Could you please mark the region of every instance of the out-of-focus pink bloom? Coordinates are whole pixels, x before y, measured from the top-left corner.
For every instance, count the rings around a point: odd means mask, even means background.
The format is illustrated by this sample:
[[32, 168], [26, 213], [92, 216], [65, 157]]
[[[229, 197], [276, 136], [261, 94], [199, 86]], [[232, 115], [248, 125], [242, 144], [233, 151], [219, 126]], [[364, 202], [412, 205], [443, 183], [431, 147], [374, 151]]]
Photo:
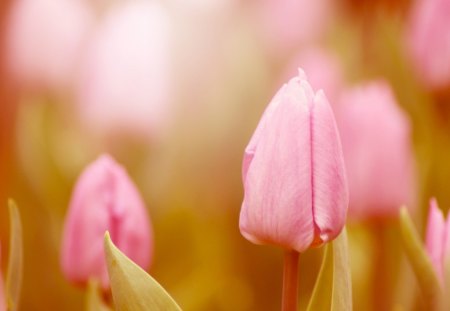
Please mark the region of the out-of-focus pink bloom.
[[339, 106], [336, 107], [336, 114], [342, 141], [350, 192], [350, 201], [349, 212], [351, 217], [359, 219], [363, 218], [393, 216], [397, 215], [400, 207], [404, 204], [411, 206], [414, 202], [414, 187], [415, 183], [414, 164], [410, 135], [410, 123], [407, 116], [397, 105], [393, 94], [388, 84], [381, 81], [377, 81], [353, 88], [344, 92]]
[[338, 58], [333, 54], [325, 49], [317, 48], [309, 48], [304, 50], [303, 50], [297, 55], [293, 59], [288, 65], [286, 74], [282, 77], [290, 77], [294, 75], [296, 70], [300, 67], [304, 70], [313, 89], [322, 89], [333, 104], [338, 98], [338, 96], [343, 86], [344, 79], [341, 65]]
[[313, 1], [303, 0], [262, 0], [260, 1], [255, 1], [256, 9], [256, 19], [259, 32], [268, 50], [277, 55], [284, 55], [300, 45], [320, 39], [326, 31], [331, 20], [333, 9], [332, 10], [333, 1], [327, 0], [317, 0]]
[[439, 278], [443, 281], [444, 277], [444, 271], [445, 263], [450, 257], [450, 217], [448, 216], [445, 222], [443, 214], [439, 208], [435, 199], [434, 198], [430, 200], [430, 207], [426, 235], [426, 249]]
[[153, 135], [165, 125], [169, 111], [169, 103], [171, 99], [171, 25], [169, 17], [164, 8], [156, 1], [137, 0], [118, 3], [113, 6], [97, 29], [83, 62], [78, 100], [82, 119], [91, 128], [100, 133], [123, 132], [135, 134]]
[[11, 73], [21, 86], [34, 89], [54, 89], [58, 88], [67, 89], [73, 81], [80, 51], [91, 28], [93, 18], [92, 13], [83, 1], [63, 0], [16, 0], [12, 6], [7, 27], [7, 62]]
[[442, 89], [450, 86], [450, 1], [446, 0], [419, 0], [415, 2], [411, 12], [410, 19], [407, 31], [407, 40], [409, 52], [418, 75], [427, 86], [433, 89]]
[[292, 79], [280, 89], [266, 109], [245, 151], [243, 163], [243, 178], [245, 194], [240, 215], [240, 231], [247, 239], [258, 244], [273, 244], [301, 252], [314, 245], [320, 245], [335, 238], [343, 228], [346, 218], [348, 199], [347, 183], [340, 141], [333, 113], [322, 90], [315, 94], [304, 74], [300, 69], [299, 76]]
[[153, 238], [149, 218], [143, 201], [136, 187], [130, 179], [125, 170], [108, 155], [103, 155], [85, 169], [77, 180], [71, 200], [68, 213], [66, 217], [62, 247], [61, 260], [62, 269], [67, 279], [78, 284], [84, 284], [91, 278], [99, 279], [104, 288], [108, 287], [109, 281], [104, 258], [103, 242], [104, 234], [108, 230], [114, 243], [129, 257], [142, 268], [147, 269], [151, 261], [152, 253]]

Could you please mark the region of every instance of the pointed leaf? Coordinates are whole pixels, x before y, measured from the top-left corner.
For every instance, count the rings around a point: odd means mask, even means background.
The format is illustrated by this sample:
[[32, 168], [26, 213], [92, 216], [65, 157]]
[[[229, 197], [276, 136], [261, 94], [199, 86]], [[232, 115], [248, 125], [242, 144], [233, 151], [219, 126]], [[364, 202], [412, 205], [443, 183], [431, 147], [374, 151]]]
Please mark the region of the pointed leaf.
[[104, 303], [102, 298], [101, 295], [101, 290], [99, 286], [99, 282], [96, 280], [89, 280], [88, 285], [86, 297], [86, 311], [111, 311], [111, 309]]
[[113, 243], [110, 238], [108, 231], [105, 235], [104, 245], [108, 271], [115, 308], [116, 311], [144, 311], [148, 310], [157, 311], [180, 311], [181, 309], [161, 285], [157, 282], [141, 268], [124, 255]]
[[431, 261], [424, 248], [423, 244], [405, 207], [402, 207], [400, 214], [400, 224], [402, 243], [408, 259], [411, 264], [426, 302], [430, 309], [434, 309], [438, 305], [442, 293], [437, 276], [434, 271]]
[[14, 311], [18, 310], [23, 269], [23, 250], [22, 227], [20, 215], [18, 208], [13, 200], [8, 200], [10, 220], [10, 237], [9, 254], [6, 281], [6, 298], [9, 311]]
[[325, 253], [320, 272], [310, 301], [308, 307], [307, 311], [343, 311], [352, 310], [352, 290], [351, 279], [348, 256], [348, 245], [346, 228], [342, 232], [333, 242], [329, 243], [326, 247]]

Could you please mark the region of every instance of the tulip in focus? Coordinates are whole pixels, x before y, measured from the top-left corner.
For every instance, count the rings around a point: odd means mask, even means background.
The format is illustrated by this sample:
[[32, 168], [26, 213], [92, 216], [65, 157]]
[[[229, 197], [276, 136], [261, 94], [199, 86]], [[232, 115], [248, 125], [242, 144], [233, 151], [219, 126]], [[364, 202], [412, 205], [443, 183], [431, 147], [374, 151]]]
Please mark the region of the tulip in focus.
[[84, 285], [91, 278], [100, 280], [103, 288], [108, 288], [109, 282], [104, 255], [103, 241], [105, 232], [109, 231], [112, 239], [118, 248], [137, 264], [144, 269], [148, 268], [151, 260], [153, 243], [149, 217], [143, 201], [136, 187], [124, 169], [108, 155], [103, 155], [85, 169], [77, 181], [74, 189], [65, 223], [61, 257], [62, 270], [67, 279], [75, 283]]
[[73, 81], [78, 63], [80, 51], [84, 46], [85, 40], [91, 28], [93, 20], [92, 12], [88, 8], [84, 1], [62, 0], [15, 0], [12, 5], [7, 26], [7, 62], [10, 71], [14, 78], [20, 86], [33, 89], [50, 89], [54, 90], [60, 88], [67, 89]]
[[408, 50], [413, 62], [413, 64], [419, 76], [422, 80], [429, 88], [438, 90], [450, 87], [450, 1], [446, 0], [419, 0], [414, 2], [410, 17], [407, 33], [407, 38]]
[[377, 81], [345, 91], [341, 99], [340, 105], [336, 108], [338, 125], [341, 135], [350, 193], [351, 193], [349, 211], [351, 217], [358, 219], [395, 217], [402, 205], [412, 206], [414, 202], [414, 191], [415, 183], [414, 162], [412, 150], [410, 122], [405, 113], [398, 107], [393, 94], [386, 82]]
[[348, 191], [340, 140], [333, 113], [323, 91], [314, 92], [303, 73], [300, 69], [299, 75], [292, 79], [279, 90], [266, 109], [245, 151], [243, 163], [243, 180], [245, 193], [240, 216], [240, 231], [250, 241], [259, 244], [272, 244], [300, 252], [333, 240], [341, 231], [345, 223], [348, 203]]
[[444, 279], [444, 269], [446, 260], [450, 259], [450, 219], [449, 215], [445, 221], [442, 211], [439, 208], [436, 200], [433, 198], [430, 202], [430, 207], [426, 235], [426, 249], [437, 275], [442, 282]]
[[171, 23], [167, 12], [160, 3], [153, 1], [138, 0], [115, 3], [99, 26], [90, 43], [83, 61], [80, 77], [80, 86], [78, 96], [80, 115], [85, 124], [96, 133], [106, 134], [119, 132], [136, 135], [151, 136], [162, 129], [165, 125], [169, 114], [169, 104], [171, 100]]

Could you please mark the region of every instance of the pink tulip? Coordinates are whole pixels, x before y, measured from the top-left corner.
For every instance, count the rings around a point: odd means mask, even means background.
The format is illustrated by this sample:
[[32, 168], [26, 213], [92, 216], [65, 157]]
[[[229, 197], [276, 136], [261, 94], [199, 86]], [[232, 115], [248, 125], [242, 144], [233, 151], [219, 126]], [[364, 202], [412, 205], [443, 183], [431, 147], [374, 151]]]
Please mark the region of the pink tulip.
[[81, 69], [79, 94], [78, 98], [81, 117], [85, 124], [96, 133], [105, 134], [114, 133], [122, 133], [142, 135], [153, 135], [164, 127], [168, 118], [171, 95], [171, 26], [168, 14], [158, 2], [138, 0], [121, 2], [114, 5], [104, 18], [93, 37], [87, 50]]
[[349, 214], [354, 218], [384, 217], [389, 216], [395, 217], [403, 204], [412, 205], [414, 200], [414, 163], [410, 135], [410, 126], [409, 119], [397, 104], [390, 88], [387, 83], [380, 81], [370, 83], [348, 90], [343, 94], [340, 104], [336, 109], [339, 128], [341, 135], [349, 185], [350, 199]]
[[105, 263], [103, 244], [104, 233], [108, 230], [115, 245], [136, 263], [146, 270], [149, 266], [152, 255], [152, 232], [149, 219], [145, 205], [134, 184], [130, 179], [125, 170], [108, 155], [103, 155], [85, 169], [77, 180], [71, 200], [68, 213], [66, 217], [62, 248], [61, 261], [62, 269], [67, 279], [78, 284], [84, 284], [91, 278], [95, 278], [101, 281], [103, 287], [108, 288], [109, 280]]
[[78, 63], [78, 58], [93, 21], [92, 13], [83, 1], [63, 0], [18, 0], [13, 2], [7, 26], [7, 62], [11, 73], [21, 86], [33, 89], [45, 89], [68, 88], [73, 81]]
[[427, 86], [433, 89], [442, 89], [450, 86], [450, 1], [446, 0], [419, 0], [414, 2], [413, 8], [411, 12], [409, 26], [407, 30], [407, 38], [408, 50], [418, 75]]
[[341, 231], [345, 223], [348, 201], [347, 185], [340, 141], [333, 114], [323, 91], [314, 92], [300, 69], [299, 76], [292, 79], [280, 89], [266, 109], [245, 151], [243, 163], [243, 178], [245, 194], [240, 215], [240, 231], [247, 239], [257, 244], [274, 244], [301, 252], [311, 247], [333, 240]]
[[437, 202], [434, 198], [430, 200], [430, 210], [428, 218], [426, 237], [426, 249], [437, 274], [442, 282], [444, 278], [444, 268], [446, 260], [450, 259], [450, 218], [448, 215], [446, 222], [442, 213], [437, 204]]

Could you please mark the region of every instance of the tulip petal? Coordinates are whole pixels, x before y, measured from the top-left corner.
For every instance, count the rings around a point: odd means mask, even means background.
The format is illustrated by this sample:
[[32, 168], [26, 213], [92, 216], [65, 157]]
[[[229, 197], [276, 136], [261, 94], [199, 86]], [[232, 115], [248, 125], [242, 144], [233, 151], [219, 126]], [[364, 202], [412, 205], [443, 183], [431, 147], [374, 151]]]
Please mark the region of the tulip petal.
[[311, 131], [312, 143], [312, 186], [313, 192], [312, 201], [314, 222], [319, 231], [319, 236], [323, 243], [335, 238], [341, 231], [345, 223], [348, 204], [348, 191], [341, 145], [336, 124], [332, 110], [323, 92], [319, 91], [315, 96], [311, 120], [312, 127]]
[[258, 148], [249, 166], [244, 184], [245, 194], [241, 212], [240, 223], [241, 232], [248, 240], [261, 244], [274, 244], [294, 249], [301, 252], [310, 246], [314, 235], [314, 226], [312, 216], [311, 185], [310, 105], [308, 101], [307, 94], [302, 88], [298, 87], [299, 79], [293, 79], [289, 83], [280, 97], [280, 102], [271, 113], [271, 117], [258, 135]]
[[427, 229], [426, 236], [426, 250], [430, 258], [436, 272], [438, 276], [442, 276], [443, 270], [442, 271], [445, 236], [445, 228], [444, 219], [442, 211], [438, 207], [436, 199], [430, 199], [430, 209], [428, 219]]

